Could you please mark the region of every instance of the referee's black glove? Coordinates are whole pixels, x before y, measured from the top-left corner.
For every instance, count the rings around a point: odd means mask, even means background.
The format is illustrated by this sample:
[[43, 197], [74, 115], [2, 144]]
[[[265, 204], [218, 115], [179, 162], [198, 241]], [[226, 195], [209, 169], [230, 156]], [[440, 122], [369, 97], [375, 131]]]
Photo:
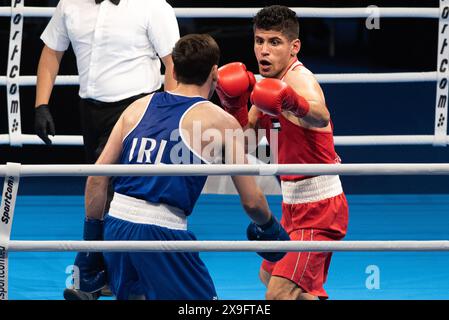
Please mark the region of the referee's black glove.
[[44, 141], [46, 145], [51, 145], [52, 143], [48, 136], [49, 134], [53, 136], [55, 135], [55, 128], [53, 119], [49, 109], [48, 105], [44, 104], [39, 106], [35, 108], [35, 131], [38, 136]]

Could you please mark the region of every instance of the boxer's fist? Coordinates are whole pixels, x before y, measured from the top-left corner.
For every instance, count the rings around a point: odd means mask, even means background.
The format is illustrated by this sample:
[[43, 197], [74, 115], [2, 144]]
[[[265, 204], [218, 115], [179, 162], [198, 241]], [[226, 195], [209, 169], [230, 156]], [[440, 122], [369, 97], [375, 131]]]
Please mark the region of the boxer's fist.
[[243, 128], [248, 123], [248, 102], [250, 94], [256, 81], [252, 72], [247, 71], [245, 65], [239, 62], [233, 62], [235, 63], [230, 63], [223, 66], [218, 70], [218, 82], [216, 90], [221, 103], [225, 110], [236, 118]]
[[84, 252], [78, 252], [73, 265], [77, 268], [77, 272], [74, 272], [73, 276], [74, 278], [75, 288], [85, 292], [92, 293], [96, 292], [102, 289], [106, 285], [107, 279], [103, 256], [102, 252], [92, 252], [88, 253]]
[[[251, 91], [255, 83], [255, 79], [253, 74], [247, 70], [245, 64], [238, 62], [233, 62], [235, 63], [230, 63], [223, 66], [218, 69], [218, 81], [217, 88], [220, 92], [219, 95], [223, 95], [227, 98], [237, 98], [242, 96], [246, 94]], [[235, 106], [230, 106], [228, 107], [232, 108]]]
[[254, 86], [254, 89], [251, 95], [251, 101], [257, 108], [265, 113], [275, 116], [280, 115], [282, 111], [289, 111], [299, 118], [304, 117], [308, 112], [310, 108], [309, 103], [291, 87], [283, 81], [276, 79], [268, 78], [262, 80]]
[[[247, 238], [250, 240], [280, 241], [281, 240], [287, 241], [291, 239], [289, 236], [283, 227], [282, 227], [274, 216], [272, 216], [269, 222], [264, 225], [260, 226], [253, 222], [248, 226], [247, 231]], [[271, 262], [276, 262], [283, 258], [286, 252], [257, 252], [261, 257]]]

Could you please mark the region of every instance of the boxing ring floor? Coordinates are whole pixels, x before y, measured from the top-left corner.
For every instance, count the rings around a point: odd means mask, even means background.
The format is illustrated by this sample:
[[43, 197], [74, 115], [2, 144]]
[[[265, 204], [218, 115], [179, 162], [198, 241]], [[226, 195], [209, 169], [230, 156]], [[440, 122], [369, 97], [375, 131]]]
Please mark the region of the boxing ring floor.
[[[449, 252], [335, 252], [333, 258], [326, 288], [331, 299], [449, 299]], [[350, 210], [350, 221], [346, 240], [440, 240], [449, 239], [449, 195], [348, 195]], [[81, 240], [84, 212], [84, 196], [24, 196], [18, 196], [11, 240]], [[62, 299], [62, 292], [69, 275], [67, 269], [73, 262], [75, 252], [46, 253], [24, 252], [11, 252], [10, 257], [9, 275], [10, 299]], [[220, 299], [230, 299], [243, 300], [264, 298], [264, 288], [258, 279], [260, 257], [251, 252], [221, 252], [205, 253], [200, 254], [212, 274]], [[245, 230], [249, 221], [240, 206], [238, 197], [233, 195], [202, 195], [189, 221], [189, 227], [196, 235], [199, 240], [245, 240]], [[280, 196], [268, 196], [270, 207], [280, 217]], [[367, 289], [366, 283], [373, 279], [373, 269], [378, 277], [378, 288]]]

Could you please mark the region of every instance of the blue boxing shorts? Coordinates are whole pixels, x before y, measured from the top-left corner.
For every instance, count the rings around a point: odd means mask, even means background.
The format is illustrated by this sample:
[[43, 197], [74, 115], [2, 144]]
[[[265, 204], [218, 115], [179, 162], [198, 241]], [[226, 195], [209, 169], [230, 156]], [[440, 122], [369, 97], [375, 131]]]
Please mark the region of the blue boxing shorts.
[[[216, 291], [211, 277], [205, 265], [197, 252], [105, 252], [104, 255], [109, 285], [116, 298], [121, 300], [141, 296], [148, 300], [158, 299], [163, 300], [212, 300], [217, 299]], [[123, 199], [130, 198], [116, 193], [113, 200], [109, 214], [105, 219], [104, 240], [117, 241], [171, 241], [175, 240], [182, 241], [191, 241], [196, 239], [192, 232], [161, 226], [166, 221], [171, 223], [170, 219], [165, 219], [166, 212], [160, 212], [156, 215], [149, 210], [144, 210], [144, 221], [141, 214], [137, 220], [145, 223], [130, 222], [136, 220], [134, 216], [142, 213], [142, 208], [129, 210], [129, 202], [126, 207], [117, 205], [117, 194], [123, 204]], [[121, 213], [117, 215], [119, 208], [128, 212], [124, 215]], [[150, 220], [160, 225], [148, 224]], [[153, 217], [148, 221], [148, 213]]]

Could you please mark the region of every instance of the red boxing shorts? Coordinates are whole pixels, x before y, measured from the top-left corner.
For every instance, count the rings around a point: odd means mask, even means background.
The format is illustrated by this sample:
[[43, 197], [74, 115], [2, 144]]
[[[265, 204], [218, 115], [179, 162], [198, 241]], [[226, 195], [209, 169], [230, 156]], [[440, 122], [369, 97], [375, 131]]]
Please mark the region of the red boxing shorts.
[[[284, 200], [282, 204], [282, 216], [281, 223], [290, 235], [291, 240], [308, 241], [337, 241], [342, 239], [346, 233], [348, 221], [348, 207], [345, 195], [341, 193], [335, 196], [312, 202], [300, 203], [286, 203], [286, 201], [292, 198], [286, 195], [283, 187]], [[323, 299], [329, 298], [323, 286], [326, 281], [332, 254], [331, 252], [289, 252], [279, 261], [275, 263], [264, 260], [262, 264], [261, 268], [273, 276], [277, 276], [290, 280], [298, 285], [301, 289], [310, 294]]]

